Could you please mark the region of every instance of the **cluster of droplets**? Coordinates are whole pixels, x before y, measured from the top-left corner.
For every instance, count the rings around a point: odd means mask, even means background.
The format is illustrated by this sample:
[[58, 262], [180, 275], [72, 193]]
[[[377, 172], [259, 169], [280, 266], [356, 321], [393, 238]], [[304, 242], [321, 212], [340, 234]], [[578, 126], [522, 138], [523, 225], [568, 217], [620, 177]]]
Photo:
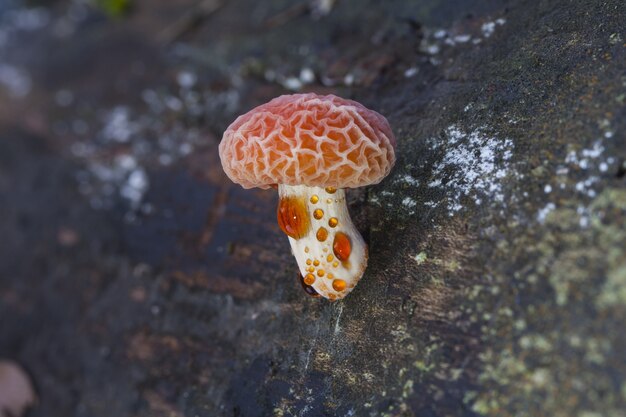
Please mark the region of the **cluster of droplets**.
[[[305, 198], [293, 196], [281, 197], [278, 208], [278, 223], [282, 230], [290, 237], [297, 240], [309, 234], [312, 228], [314, 229], [315, 239], [322, 244], [328, 242], [329, 238], [334, 230], [332, 246], [328, 245], [323, 246], [322, 251], [324, 255], [318, 258], [311, 253], [311, 249], [306, 245], [303, 250], [306, 258], [305, 275], [300, 274], [300, 281], [307, 294], [314, 296], [320, 296], [312, 285], [319, 279], [326, 279], [334, 291], [340, 293], [348, 289], [348, 283], [343, 279], [337, 277], [335, 272], [340, 265], [346, 266], [352, 251], [352, 245], [349, 236], [343, 232], [336, 230], [340, 223], [338, 217], [328, 217], [322, 208], [315, 206], [321, 202], [319, 195], [313, 194], [306, 203]], [[332, 196], [337, 190], [332, 187], [326, 187], [325, 191], [329, 195], [326, 199], [327, 205], [337, 201]], [[334, 301], [337, 297], [335, 294], [329, 293], [328, 298]], [[311, 209], [313, 221], [309, 220], [309, 205]]]
[[[320, 260], [316, 259], [307, 258], [306, 263], [308, 273], [301, 279], [304, 285], [310, 287], [317, 279], [326, 276], [327, 280], [332, 280], [332, 287], [335, 291], [340, 292], [344, 291], [347, 287], [346, 281], [340, 278], [335, 277], [333, 272], [326, 273]], [[346, 262], [349, 258], [351, 251], [351, 243], [349, 237], [344, 233], [339, 231], [335, 233], [332, 246], [333, 250], [332, 254], [327, 254], [325, 260], [328, 267], [337, 268], [341, 262]], [[324, 226], [319, 226], [316, 231], [316, 238], [319, 242], [323, 242], [327, 241], [329, 234], [328, 229]], [[313, 218], [323, 223], [325, 214], [321, 208], [317, 208], [313, 210]], [[337, 227], [340, 221], [335, 217], [330, 217], [326, 223], [329, 228], [333, 229]], [[318, 195], [312, 195], [309, 201], [313, 205], [317, 204], [320, 200]], [[325, 191], [331, 195], [335, 193], [336, 189], [332, 187], [326, 187]], [[327, 198], [327, 204], [332, 203], [332, 198]], [[328, 248], [324, 246], [323, 251], [328, 253]], [[333, 299], [335, 294], [329, 294], [329, 298]], [[306, 254], [308, 247], [305, 247]]]

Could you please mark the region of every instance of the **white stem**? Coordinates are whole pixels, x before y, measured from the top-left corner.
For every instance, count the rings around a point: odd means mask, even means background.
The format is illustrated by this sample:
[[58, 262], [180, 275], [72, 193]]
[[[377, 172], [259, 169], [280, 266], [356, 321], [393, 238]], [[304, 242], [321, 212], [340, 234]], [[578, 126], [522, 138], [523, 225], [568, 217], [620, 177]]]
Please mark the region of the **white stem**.
[[348, 212], [344, 190], [315, 187], [279, 185], [279, 219], [281, 203], [300, 204], [302, 215], [307, 219], [297, 219], [294, 213], [289, 218], [283, 217], [283, 221], [301, 222], [300, 235], [292, 234], [289, 238], [292, 250], [305, 283], [311, 286], [319, 294], [327, 299], [334, 300], [343, 298], [355, 287], [363, 274], [367, 265], [367, 246], [352, 222]]

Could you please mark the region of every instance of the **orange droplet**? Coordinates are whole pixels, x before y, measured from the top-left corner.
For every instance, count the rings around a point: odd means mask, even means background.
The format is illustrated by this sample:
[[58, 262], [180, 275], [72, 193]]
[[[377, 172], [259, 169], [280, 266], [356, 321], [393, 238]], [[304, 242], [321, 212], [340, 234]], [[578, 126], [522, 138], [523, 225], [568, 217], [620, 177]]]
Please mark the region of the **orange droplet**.
[[335, 298], [337, 298], [335, 294], [330, 293], [329, 295], [328, 293], [328, 296], [329, 300], [333, 301], [337, 299]]
[[303, 198], [294, 196], [280, 197], [277, 212], [277, 218], [279, 226], [283, 232], [294, 239], [298, 239], [304, 236], [308, 231], [310, 226], [309, 213]]
[[312, 204], [316, 204], [319, 200], [319, 197], [317, 195], [313, 195], [312, 197], [311, 195], [310, 201]]
[[346, 261], [349, 257], [351, 253], [351, 244], [350, 239], [345, 233], [341, 232], [336, 232], [333, 243], [333, 251], [336, 257], [341, 261]]
[[314, 218], [319, 220], [320, 219], [322, 218], [324, 214], [323, 210], [319, 209], [315, 209], [313, 213]]
[[328, 231], [324, 227], [320, 227], [317, 232], [316, 235], [318, 241], [323, 242], [327, 239], [328, 235]]
[[312, 262], [311, 259], [307, 259], [306, 262], [307, 265], [311, 265]]
[[332, 267], [336, 267], [334, 268], [338, 267], [339, 263], [335, 261], [332, 265], [334, 266]]
[[307, 247], [305, 247], [304, 252], [307, 253], [309, 252], [309, 248]]
[[317, 275], [320, 277], [323, 277], [325, 273], [326, 272], [322, 269], [320, 269], [317, 271]]
[[326, 186], [325, 191], [330, 194], [333, 194], [338, 190], [334, 187], [327, 187]]
[[333, 279], [334, 277], [335, 276], [331, 273], [328, 273], [327, 276], [329, 279]]
[[328, 262], [332, 262], [334, 258], [332, 254], [329, 254], [326, 259], [327, 261]]
[[304, 283], [308, 285], [312, 285], [315, 281], [316, 278], [315, 277], [311, 272], [304, 277]]
[[[314, 288], [306, 283], [306, 278], [304, 278], [300, 273], [299, 276], [299, 281], [302, 286], [302, 287], [307, 294], [313, 297], [317, 298], [320, 296]], [[315, 279], [315, 277], [312, 278]]]
[[347, 285], [345, 281], [341, 279], [335, 279], [332, 284], [334, 290], [338, 292], [344, 291], [345, 290]]
[[332, 228], [336, 227], [338, 224], [338, 219], [335, 217], [331, 217], [328, 222], [328, 225]]
[[319, 266], [320, 263], [319, 260], [316, 259], [313, 263], [314, 266]]
[[306, 269], [307, 271], [312, 273], [313, 271], [314, 273], [315, 269], [313, 266], [311, 266]]

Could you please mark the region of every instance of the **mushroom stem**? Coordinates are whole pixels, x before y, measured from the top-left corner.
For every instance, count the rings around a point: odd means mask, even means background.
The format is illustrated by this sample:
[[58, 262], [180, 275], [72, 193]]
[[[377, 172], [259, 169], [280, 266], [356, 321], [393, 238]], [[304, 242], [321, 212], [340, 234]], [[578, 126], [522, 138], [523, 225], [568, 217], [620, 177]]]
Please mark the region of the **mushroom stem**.
[[312, 287], [317, 293], [330, 300], [342, 299], [357, 285], [367, 266], [367, 246], [352, 222], [349, 215], [344, 190], [330, 187], [323, 188], [319, 187], [279, 185], [279, 200], [277, 215], [279, 226], [288, 235], [292, 250], [297, 261], [304, 285]]

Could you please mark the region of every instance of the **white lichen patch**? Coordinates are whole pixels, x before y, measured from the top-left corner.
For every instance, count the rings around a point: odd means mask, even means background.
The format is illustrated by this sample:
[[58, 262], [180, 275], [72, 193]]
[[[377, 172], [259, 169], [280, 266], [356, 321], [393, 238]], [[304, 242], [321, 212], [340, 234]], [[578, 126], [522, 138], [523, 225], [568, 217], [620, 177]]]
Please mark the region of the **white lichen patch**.
[[410, 78], [416, 75], [419, 71], [420, 70], [416, 67], [410, 67], [404, 71], [404, 74], [405, 78]]
[[176, 77], [177, 82], [181, 88], [186, 89], [190, 89], [194, 87], [197, 81], [197, 76], [193, 71], [183, 70], [178, 73]]
[[300, 91], [305, 86], [314, 83], [316, 80], [316, 75], [313, 69], [309, 67], [302, 67], [298, 75], [285, 75], [275, 70], [270, 69], [265, 72], [265, 80], [272, 82], [276, 82], [286, 89], [295, 92]]
[[425, 28], [423, 37], [421, 40], [419, 49], [423, 53], [431, 56], [431, 63], [437, 65], [442, 62], [434, 57], [440, 54], [448, 48], [452, 48], [468, 44], [477, 45], [481, 43], [495, 33], [497, 27], [502, 26], [507, 22], [504, 18], [499, 18], [492, 21], [485, 22], [477, 29], [469, 29], [467, 33], [463, 33], [454, 28], [446, 29], [433, 29]]
[[411, 198], [409, 197], [405, 197], [402, 201], [402, 205], [410, 209], [414, 208], [417, 204], [417, 202]]
[[129, 120], [129, 108], [122, 106], [117, 106], [104, 117], [104, 126], [101, 132], [102, 137], [107, 141], [112, 141], [124, 143], [129, 141], [139, 130], [139, 123]]
[[486, 22], [482, 24], [481, 29], [483, 37], [487, 38], [493, 35], [497, 26], [505, 25], [506, 21], [504, 18], [499, 18], [494, 21]]
[[454, 124], [446, 129], [443, 138], [435, 138], [429, 139], [433, 150], [444, 149], [443, 158], [434, 166], [428, 187], [442, 190], [445, 196], [445, 200], [450, 216], [462, 210], [468, 199], [472, 199], [473, 203], [477, 205], [487, 202], [498, 205], [502, 208], [506, 207], [506, 201], [503, 182], [509, 173], [513, 149], [513, 141], [508, 138], [503, 138], [487, 133], [488, 129], [482, 127], [468, 133]]
[[[587, 204], [599, 194], [602, 176], [616, 164], [616, 158], [612, 156], [606, 156], [606, 141], [611, 140], [614, 134], [609, 122], [603, 119], [599, 124], [603, 131], [601, 137], [587, 147], [580, 149], [570, 149], [567, 153], [562, 164], [558, 165], [555, 170], [557, 178], [557, 183], [547, 184], [543, 187], [544, 194], [549, 195], [548, 198], [555, 199], [563, 192], [576, 195], [580, 204], [575, 208], [579, 218], [578, 222], [581, 228], [587, 228], [592, 218]], [[544, 207], [538, 210], [536, 220], [540, 223], [544, 223], [549, 213], [555, 210], [557, 206], [555, 201], [548, 201]]]
[[91, 206], [96, 209], [103, 209], [110, 208], [118, 195], [129, 203], [133, 209], [138, 208], [149, 186], [149, 180], [145, 169], [139, 165], [134, 157], [126, 154], [115, 157], [112, 161], [92, 162], [87, 165], [87, 170], [79, 172], [77, 176], [80, 192], [90, 197]]
[[549, 214], [555, 210], [557, 206], [553, 203], [551, 202], [538, 211], [537, 215], [537, 219], [540, 223], [544, 223]]
[[397, 178], [394, 182], [395, 183], [403, 184], [414, 187], [418, 187], [420, 184], [419, 180], [411, 176], [411, 175], [406, 174]]
[[[234, 89], [212, 95], [195, 89], [198, 77], [187, 69], [176, 75], [177, 94], [147, 90], [141, 94], [145, 104], [141, 109], [125, 106], [117, 106], [101, 114], [98, 121], [88, 123], [78, 118], [59, 123], [55, 130], [57, 134], [72, 134], [78, 138], [71, 147], [71, 155], [82, 162], [85, 168], [76, 174], [80, 192], [88, 198], [92, 207], [96, 209], [109, 209], [120, 199], [126, 203], [129, 209], [125, 218], [133, 220], [137, 211], [148, 212], [153, 208], [143, 200], [150, 186], [149, 172], [151, 167], [160, 165], [165, 166], [171, 165], [190, 154], [206, 140], [199, 128], [189, 124], [191, 118], [213, 113], [219, 109], [234, 112], [239, 102], [239, 96]], [[61, 108], [68, 108], [78, 104], [70, 90], [62, 90], [56, 94], [56, 104]], [[180, 112], [185, 112], [186, 119], [179, 117]]]

